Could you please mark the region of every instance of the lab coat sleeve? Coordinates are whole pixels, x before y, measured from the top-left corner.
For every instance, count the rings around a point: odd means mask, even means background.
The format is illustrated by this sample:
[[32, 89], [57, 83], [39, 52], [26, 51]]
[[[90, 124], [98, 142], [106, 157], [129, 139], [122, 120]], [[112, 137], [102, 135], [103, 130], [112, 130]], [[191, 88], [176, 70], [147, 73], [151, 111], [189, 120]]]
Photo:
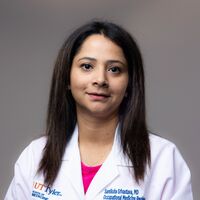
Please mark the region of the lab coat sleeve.
[[192, 190], [191, 183], [191, 176], [190, 171], [186, 163], [182, 157], [179, 151], [176, 147], [177, 146], [173, 145], [171, 151], [172, 155], [171, 160], [170, 162], [170, 159], [168, 160], [170, 164], [169, 165], [170, 170], [172, 175], [166, 183], [163, 193], [163, 198], [161, 199], [180, 200], [186, 199], [189, 200], [193, 200]]
[[34, 170], [32, 166], [33, 166], [32, 152], [31, 143], [22, 153], [19, 157], [15, 164], [14, 171], [14, 176], [12, 181], [9, 187], [6, 195], [4, 200], [26, 200], [30, 199], [31, 194], [31, 190], [32, 182], [31, 182]]

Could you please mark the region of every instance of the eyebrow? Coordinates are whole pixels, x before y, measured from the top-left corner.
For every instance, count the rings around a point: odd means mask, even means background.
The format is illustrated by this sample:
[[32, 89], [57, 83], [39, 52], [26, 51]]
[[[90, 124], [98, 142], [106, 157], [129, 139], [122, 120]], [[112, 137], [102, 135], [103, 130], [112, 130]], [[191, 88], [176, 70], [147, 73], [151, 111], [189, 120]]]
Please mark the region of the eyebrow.
[[[119, 63], [125, 66], [126, 66], [126, 63], [123, 62], [119, 60], [110, 59], [112, 60], [108, 60], [107, 63]], [[78, 59], [78, 61], [85, 60], [85, 59], [88, 60], [93, 61], [97, 61], [97, 59], [90, 57], [85, 57]]]
[[78, 60], [78, 61], [82, 60], [87, 59], [87, 60], [96, 61], [96, 59], [91, 57], [84, 57], [79, 59]]

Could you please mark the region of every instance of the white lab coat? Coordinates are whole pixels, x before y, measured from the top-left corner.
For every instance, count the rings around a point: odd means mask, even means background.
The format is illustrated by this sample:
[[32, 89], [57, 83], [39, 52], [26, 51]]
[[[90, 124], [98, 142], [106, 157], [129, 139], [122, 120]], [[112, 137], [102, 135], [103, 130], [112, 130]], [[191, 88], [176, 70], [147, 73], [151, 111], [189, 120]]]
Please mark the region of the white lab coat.
[[20, 156], [15, 165], [15, 171], [14, 176], [6, 195], [5, 200], [28, 200], [32, 199], [37, 200], [67, 200], [131, 200], [193, 200], [190, 178], [190, 172], [185, 162], [174, 144], [160, 137], [154, 135], [150, 135], [151, 153], [151, 168], [147, 170], [144, 181], [143, 181], [138, 185], [135, 181], [131, 173], [132, 169], [132, 165], [128, 159], [123, 154], [121, 150], [118, 129], [116, 130], [114, 142], [111, 152], [95, 176], [90, 185], [86, 194], [84, 194], [81, 171], [81, 163], [78, 142], [78, 133], [77, 126], [66, 149], [58, 176], [53, 186], [49, 188], [44, 185], [44, 179], [42, 174], [36, 174], [37, 170], [42, 154], [42, 152], [47, 138], [43, 137], [32, 142], [23, 152]]

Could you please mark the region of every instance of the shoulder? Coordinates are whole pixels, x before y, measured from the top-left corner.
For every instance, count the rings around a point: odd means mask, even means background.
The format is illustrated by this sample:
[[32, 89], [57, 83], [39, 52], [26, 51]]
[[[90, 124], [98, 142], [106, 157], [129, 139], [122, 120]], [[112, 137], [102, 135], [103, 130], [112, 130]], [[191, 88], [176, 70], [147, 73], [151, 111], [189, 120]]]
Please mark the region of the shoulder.
[[23, 151], [22, 154], [28, 153], [29, 154], [34, 154], [38, 155], [36, 154], [41, 154], [45, 146], [47, 138], [44, 136], [42, 137], [41, 137], [32, 141]]
[[32, 149], [35, 153], [41, 153], [39, 152], [43, 151], [44, 148], [46, 144], [47, 138], [48, 137], [45, 136], [38, 138], [32, 141], [27, 147], [28, 149]]
[[161, 150], [167, 148], [176, 148], [175, 144], [172, 142], [160, 136], [153, 134], [149, 134], [150, 144], [150, 145], [153, 151], [154, 150]]
[[166, 167], [168, 171], [169, 169], [170, 171], [170, 165], [174, 170], [174, 167], [177, 168], [179, 167], [189, 170], [187, 165], [180, 152], [176, 145], [172, 142], [166, 139], [156, 135], [152, 134], [150, 134], [150, 140], [151, 154], [151, 158], [152, 166], [157, 166], [161, 165]]
[[37, 169], [40, 161], [43, 154], [43, 150], [45, 146], [47, 138], [46, 137], [42, 137], [34, 140], [23, 150], [18, 159], [15, 166], [19, 168], [30, 167], [33, 171]]
[[173, 152], [178, 152], [179, 154], [179, 152], [175, 144], [172, 142], [166, 139], [154, 134], [150, 134], [150, 143], [151, 153], [152, 159], [155, 159], [155, 157], [163, 155], [168, 156], [166, 155], [173, 156], [171, 155], [175, 153]]

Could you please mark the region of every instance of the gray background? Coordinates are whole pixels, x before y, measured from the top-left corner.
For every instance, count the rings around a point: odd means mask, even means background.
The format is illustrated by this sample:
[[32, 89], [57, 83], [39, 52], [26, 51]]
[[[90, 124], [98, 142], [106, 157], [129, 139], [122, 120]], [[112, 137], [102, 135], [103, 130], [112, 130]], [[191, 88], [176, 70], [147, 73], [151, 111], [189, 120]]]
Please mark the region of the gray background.
[[13, 169], [14, 163], [20, 153], [29, 142], [44, 132], [45, 117], [51, 76], [54, 62], [60, 47], [69, 32], [79, 25], [93, 18], [109, 19], [122, 25], [134, 35], [140, 45], [143, 55], [145, 64], [148, 124], [151, 130], [174, 142], [179, 148], [191, 170], [194, 195], [194, 200], [200, 197], [199, 187], [200, 183], [200, 153], [199, 146], [200, 137], [199, 133], [200, 115], [200, 81], [199, 77], [200, 73], [199, 63], [200, 55], [200, 0], [194, 0], [118, 0], [103, 0], [99, 1], [91, 0], [47, 0], [23, 0], [0, 0], [0, 132], [1, 136], [0, 143], [0, 199], [2, 199], [13, 175]]

